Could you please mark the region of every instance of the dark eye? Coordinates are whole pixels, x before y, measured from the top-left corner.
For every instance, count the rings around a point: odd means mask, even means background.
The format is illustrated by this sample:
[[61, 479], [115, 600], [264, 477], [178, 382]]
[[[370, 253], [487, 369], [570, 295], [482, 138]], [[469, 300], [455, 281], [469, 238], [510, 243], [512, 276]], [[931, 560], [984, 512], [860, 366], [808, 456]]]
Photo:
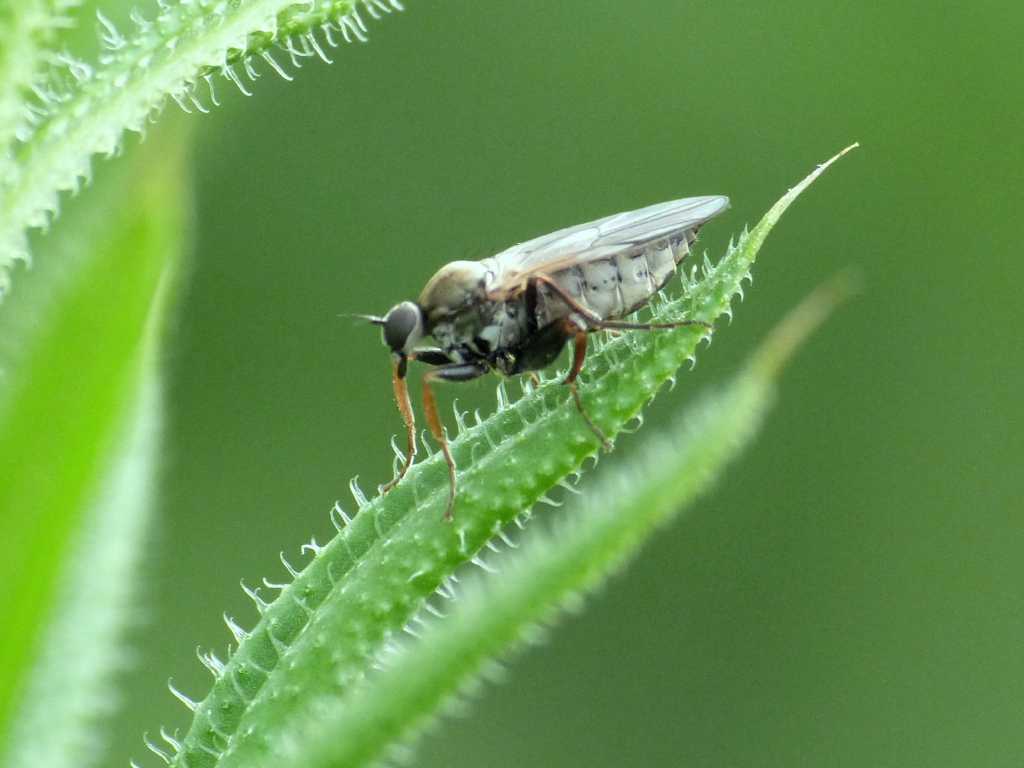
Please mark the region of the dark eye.
[[385, 343], [395, 352], [403, 351], [410, 337], [417, 329], [420, 323], [420, 310], [410, 302], [405, 302], [393, 308], [386, 316], [383, 331]]

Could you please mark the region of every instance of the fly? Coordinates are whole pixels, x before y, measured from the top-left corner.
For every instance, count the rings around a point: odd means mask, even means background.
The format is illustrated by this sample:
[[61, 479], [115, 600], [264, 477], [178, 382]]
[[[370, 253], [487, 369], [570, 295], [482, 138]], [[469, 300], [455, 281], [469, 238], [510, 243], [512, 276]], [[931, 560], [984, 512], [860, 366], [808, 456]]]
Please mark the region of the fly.
[[[588, 333], [605, 330], [652, 330], [707, 323], [694, 319], [668, 323], [639, 323], [622, 320], [645, 305], [666, 284], [689, 251], [702, 225], [728, 208], [727, 196], [702, 196], [666, 202], [580, 224], [514, 246], [481, 261], [454, 261], [442, 267], [428, 282], [417, 300], [398, 303], [384, 317], [366, 317], [382, 327], [384, 344], [392, 351], [394, 394], [407, 431], [407, 456], [398, 476], [381, 489], [386, 493], [407, 473], [417, 455], [415, 421], [406, 383], [408, 361], [416, 360], [432, 367], [423, 377], [423, 405], [429, 429], [442, 450], [449, 469], [450, 491], [445, 517], [450, 520], [456, 493], [456, 467], [443, 429], [431, 385], [435, 381], [469, 381], [492, 371], [508, 376], [532, 373], [551, 364], [569, 341], [573, 346], [573, 363], [563, 383], [569, 387], [582, 418], [607, 448], [609, 441], [584, 410], [575, 381], [584, 364]], [[418, 346], [426, 336], [432, 336], [437, 346]]]

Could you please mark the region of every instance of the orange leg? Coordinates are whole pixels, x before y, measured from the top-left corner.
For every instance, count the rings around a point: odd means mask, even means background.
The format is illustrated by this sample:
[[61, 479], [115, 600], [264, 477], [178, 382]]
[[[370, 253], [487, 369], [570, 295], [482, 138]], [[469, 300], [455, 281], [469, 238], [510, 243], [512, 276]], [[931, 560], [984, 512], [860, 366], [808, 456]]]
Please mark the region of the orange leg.
[[689, 325], [699, 325], [709, 328], [714, 327], [705, 321], [697, 320], [684, 320], [666, 323], [636, 323], [614, 320], [607, 320], [602, 318], [593, 311], [585, 307], [581, 303], [571, 296], [556, 282], [545, 275], [537, 275], [532, 278], [536, 283], [545, 285], [553, 292], [571, 309], [586, 321], [589, 332], [605, 330], [639, 330], [672, 329]]
[[416, 438], [415, 419], [408, 392], [403, 366], [400, 362], [396, 361], [393, 368], [393, 387], [396, 402], [406, 428], [407, 436], [407, 452], [404, 465], [396, 477], [380, 488], [381, 493], [387, 493], [404, 477], [414, 462], [416, 454]]
[[423, 378], [423, 399], [426, 418], [433, 437], [441, 446], [448, 468], [450, 487], [450, 494], [445, 513], [445, 520], [451, 520], [456, 493], [456, 467], [437, 408], [436, 402], [430, 385], [433, 380], [438, 379], [445, 381], [469, 381], [485, 374], [490, 369], [483, 363], [454, 363], [449, 365], [443, 365], [426, 373]]
[[698, 325], [710, 329], [714, 326], [706, 321], [696, 320], [684, 320], [666, 323], [633, 323], [621, 321], [609, 320], [602, 320], [594, 326], [591, 330], [596, 331], [606, 330], [610, 331], [623, 330], [645, 330], [672, 329], [692, 325]]
[[599, 323], [601, 319], [595, 312], [583, 306], [552, 279], [547, 276], [539, 273], [531, 278], [535, 283], [545, 285], [554, 293], [571, 309], [585, 319], [591, 324]]
[[434, 438], [441, 447], [448, 467], [450, 493], [444, 516], [445, 520], [451, 520], [457, 486], [456, 481], [456, 466], [450, 450], [447, 438], [439, 416], [436, 402], [430, 384], [431, 380], [438, 377], [438, 371], [434, 370], [426, 373], [423, 378], [423, 402], [427, 423]]
[[572, 368], [563, 383], [570, 386], [577, 408], [591, 430], [601, 441], [605, 450], [610, 450], [612, 444], [585, 411], [576, 384], [576, 380], [584, 364], [587, 345], [587, 333], [598, 331], [609, 331], [613, 333], [629, 330], [640, 330], [671, 329], [689, 325], [700, 325], [708, 328], [712, 327], [708, 322], [697, 320], [684, 320], [667, 323], [638, 323], [616, 320], [605, 320], [571, 296], [555, 281], [546, 275], [538, 274], [531, 278], [535, 291], [538, 284], [544, 284], [565, 303], [575, 314], [575, 321], [568, 318], [562, 319], [562, 326], [566, 335], [574, 338], [574, 356]]
[[568, 322], [564, 322], [567, 332], [573, 333], [574, 350], [572, 367], [562, 384], [569, 385], [573, 384], [581, 371], [584, 363], [587, 350], [587, 337], [586, 332], [575, 328]]
[[[578, 390], [576, 380], [584, 364], [587, 348], [587, 332], [576, 329], [574, 335], [574, 353], [572, 367], [563, 383], [570, 387], [577, 409], [590, 429], [601, 442], [605, 451], [611, 451], [612, 444], [603, 432], [593, 421], [584, 408]], [[571, 330], [574, 326], [566, 320], [567, 331]]]

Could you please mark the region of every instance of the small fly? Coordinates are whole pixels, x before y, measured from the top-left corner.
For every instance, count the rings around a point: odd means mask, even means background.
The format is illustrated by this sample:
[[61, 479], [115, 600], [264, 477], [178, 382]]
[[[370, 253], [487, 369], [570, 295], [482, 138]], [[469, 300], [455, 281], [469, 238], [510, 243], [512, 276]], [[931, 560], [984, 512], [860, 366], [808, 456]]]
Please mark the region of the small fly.
[[[571, 227], [514, 246], [481, 261], [454, 261], [442, 267], [428, 282], [417, 300], [398, 303], [384, 317], [366, 317], [383, 328], [383, 341], [393, 354], [393, 391], [407, 431], [407, 456], [398, 476], [381, 489], [386, 493], [407, 473], [416, 455], [416, 428], [406, 382], [408, 362], [413, 359], [433, 367], [423, 376], [423, 405], [430, 432], [441, 447], [449, 469], [450, 491], [445, 517], [450, 520], [456, 492], [456, 466], [448, 444], [431, 387], [434, 380], [463, 382], [494, 371], [506, 376], [528, 374], [551, 365], [568, 342], [573, 342], [573, 363], [563, 383], [569, 386], [581, 416], [606, 447], [610, 443], [585, 412], [575, 383], [585, 361], [588, 334], [599, 330], [644, 331], [704, 323], [695, 319], [668, 323], [639, 323], [622, 320], [646, 305], [667, 282], [690, 250], [702, 225], [728, 208], [727, 196], [702, 196], [666, 202]], [[425, 336], [432, 336], [437, 346], [419, 347]]]

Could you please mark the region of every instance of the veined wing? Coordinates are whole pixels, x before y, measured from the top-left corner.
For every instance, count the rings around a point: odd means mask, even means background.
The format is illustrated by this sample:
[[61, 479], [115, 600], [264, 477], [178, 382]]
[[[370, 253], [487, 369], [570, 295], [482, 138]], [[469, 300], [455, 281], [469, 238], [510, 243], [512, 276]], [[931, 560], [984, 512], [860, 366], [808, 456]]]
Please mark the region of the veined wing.
[[729, 200], [723, 196], [703, 196], [664, 202], [633, 211], [620, 213], [557, 231], [511, 247], [489, 259], [495, 266], [495, 279], [489, 290], [496, 294], [506, 294], [522, 289], [530, 276], [536, 274], [552, 274], [572, 266], [612, 257], [622, 251], [641, 247], [645, 244], [697, 229], [705, 222], [728, 208]]

